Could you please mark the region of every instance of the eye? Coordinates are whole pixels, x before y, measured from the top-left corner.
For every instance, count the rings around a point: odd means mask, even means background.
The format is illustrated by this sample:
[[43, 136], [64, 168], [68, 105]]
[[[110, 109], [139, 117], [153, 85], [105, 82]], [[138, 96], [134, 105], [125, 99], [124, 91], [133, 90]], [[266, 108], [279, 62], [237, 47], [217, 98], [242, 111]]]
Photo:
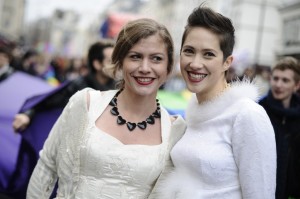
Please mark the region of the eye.
[[273, 81], [278, 81], [279, 78], [275, 76], [272, 77]]
[[215, 57], [215, 54], [211, 52], [205, 52], [204, 55], [206, 57]]
[[185, 55], [190, 55], [194, 54], [194, 50], [191, 48], [183, 48], [182, 51]]
[[285, 78], [283, 78], [283, 82], [285, 83], [289, 83], [291, 81], [289, 79]]
[[139, 60], [141, 57], [142, 56], [136, 53], [131, 53], [127, 55], [129, 56], [128, 57], [132, 60]]
[[159, 62], [163, 60], [163, 58], [159, 56], [153, 56], [152, 59], [154, 62]]

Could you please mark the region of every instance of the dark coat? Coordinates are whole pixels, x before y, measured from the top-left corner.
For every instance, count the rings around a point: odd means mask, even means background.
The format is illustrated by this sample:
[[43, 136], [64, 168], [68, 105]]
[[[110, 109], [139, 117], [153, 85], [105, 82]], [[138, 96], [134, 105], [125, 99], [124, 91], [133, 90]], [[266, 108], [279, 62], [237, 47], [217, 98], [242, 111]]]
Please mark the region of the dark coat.
[[11, 75], [12, 75], [14, 71], [13, 68], [9, 67], [7, 71], [4, 73], [0, 75], [0, 82], [4, 81], [6, 79]]
[[295, 94], [292, 96], [291, 103], [289, 108], [284, 108], [281, 101], [274, 99], [271, 92], [269, 92], [268, 95], [259, 101], [259, 104], [264, 107], [271, 121], [274, 128], [276, 141], [277, 153], [277, 180], [276, 195], [276, 199], [286, 199], [290, 196], [296, 197], [300, 197], [300, 97]]

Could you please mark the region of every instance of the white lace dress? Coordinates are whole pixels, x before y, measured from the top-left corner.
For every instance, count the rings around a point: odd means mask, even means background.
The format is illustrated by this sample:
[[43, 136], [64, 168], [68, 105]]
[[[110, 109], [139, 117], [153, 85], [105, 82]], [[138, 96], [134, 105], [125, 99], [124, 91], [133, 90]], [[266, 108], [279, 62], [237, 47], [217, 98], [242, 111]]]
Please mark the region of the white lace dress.
[[154, 183], [160, 174], [163, 168], [163, 164], [162, 163], [167, 150], [167, 141], [169, 134], [165, 133], [162, 134], [162, 144], [153, 146], [143, 145], [125, 145], [117, 139], [101, 130], [95, 126], [95, 122], [101, 114], [101, 110], [97, 108], [101, 100], [100, 92], [90, 92], [91, 96], [89, 118], [87, 145], [81, 151], [81, 162], [80, 166], [81, 174], [79, 182], [78, 193], [75, 195], [79, 198], [94, 198], [109, 199], [113, 198], [136, 199], [142, 199], [147, 198], [152, 188]]
[[[117, 91], [98, 92], [88, 89], [79, 92], [73, 96], [60, 117], [52, 129], [40, 154], [40, 158], [30, 180], [27, 192], [27, 198], [47, 199], [50, 196], [56, 181], [58, 179], [57, 199], [130, 199], [146, 199], [152, 190], [157, 179], [171, 164], [169, 152], [174, 145], [183, 134], [186, 126], [184, 120], [180, 116], [171, 124], [170, 117], [165, 109], [161, 107], [161, 120], [162, 140], [161, 144], [152, 146], [144, 145], [125, 145], [115, 138], [96, 127], [95, 122], [107, 106]], [[90, 107], [88, 112], [86, 105], [86, 97], [88, 90], [90, 94]]]

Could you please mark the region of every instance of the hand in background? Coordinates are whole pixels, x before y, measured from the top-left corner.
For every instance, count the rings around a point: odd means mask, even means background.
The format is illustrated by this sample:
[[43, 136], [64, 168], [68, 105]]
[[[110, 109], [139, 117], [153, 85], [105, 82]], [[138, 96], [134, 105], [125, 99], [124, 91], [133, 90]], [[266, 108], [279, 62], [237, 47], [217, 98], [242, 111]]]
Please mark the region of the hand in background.
[[12, 125], [13, 125], [13, 128], [15, 132], [21, 132], [25, 130], [29, 124], [30, 123], [30, 119], [29, 116], [23, 113], [21, 113], [16, 115]]

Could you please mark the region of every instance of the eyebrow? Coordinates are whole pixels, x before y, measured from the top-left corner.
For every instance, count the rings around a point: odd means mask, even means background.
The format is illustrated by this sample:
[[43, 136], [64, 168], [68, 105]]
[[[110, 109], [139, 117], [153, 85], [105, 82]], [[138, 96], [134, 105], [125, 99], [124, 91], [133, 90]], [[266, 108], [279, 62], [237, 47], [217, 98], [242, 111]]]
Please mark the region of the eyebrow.
[[[167, 54], [159, 52], [155, 52], [150, 54], [151, 55], [159, 55], [164, 56]], [[135, 51], [129, 51], [128, 54], [132, 53], [139, 54], [143, 54], [143, 53]]]

